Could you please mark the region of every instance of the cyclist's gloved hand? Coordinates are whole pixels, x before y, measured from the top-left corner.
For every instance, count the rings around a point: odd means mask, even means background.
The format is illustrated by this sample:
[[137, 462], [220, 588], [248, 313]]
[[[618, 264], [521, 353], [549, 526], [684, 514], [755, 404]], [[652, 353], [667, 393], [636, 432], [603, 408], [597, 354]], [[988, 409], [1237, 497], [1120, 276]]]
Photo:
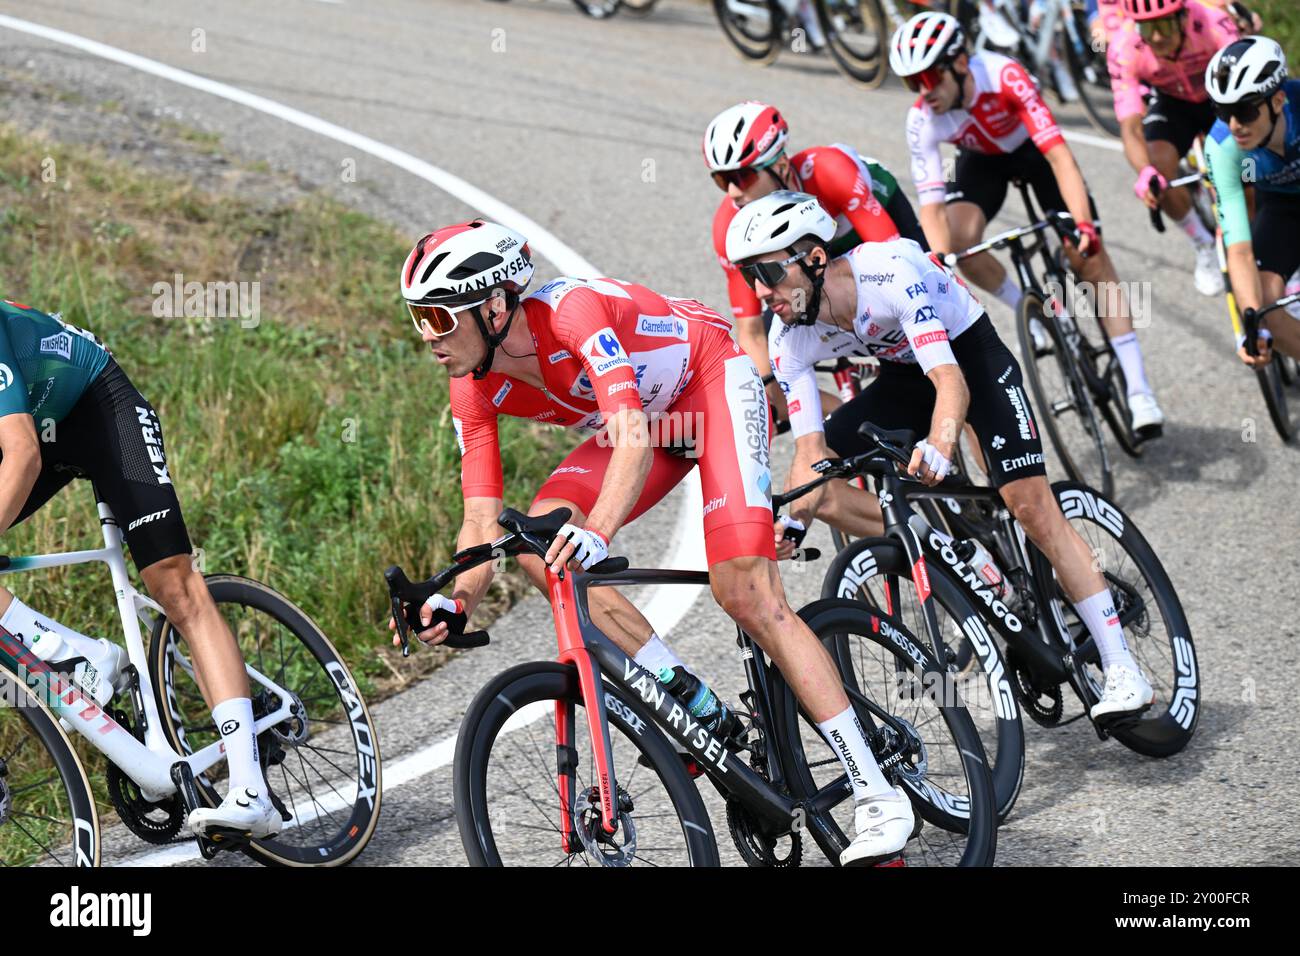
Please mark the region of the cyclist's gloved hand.
[[1093, 222], [1083, 222], [1076, 225], [1076, 233], [1078, 237], [1076, 244], [1082, 257], [1086, 259], [1094, 256], [1100, 252], [1101, 246], [1101, 239], [1096, 226]]
[[1135, 195], [1149, 207], [1154, 209], [1158, 201], [1151, 191], [1151, 186], [1154, 181], [1162, 193], [1168, 189], [1168, 180], [1152, 165], [1147, 165], [1139, 174], [1134, 186]]
[[[1248, 365], [1256, 368], [1266, 366], [1271, 359], [1272, 334], [1266, 326], [1258, 325], [1253, 350], [1247, 347], [1247, 334], [1239, 335], [1237, 340], [1238, 354], [1242, 361]], [[1253, 310], [1247, 310], [1243, 315], [1244, 324], [1248, 327], [1255, 325], [1253, 318]]]
[[585, 570], [604, 560], [608, 555], [608, 541], [596, 531], [579, 527], [567, 522], [558, 532], [547, 554], [547, 561], [553, 572], [558, 573], [569, 559], [575, 561]]
[[933, 485], [942, 481], [948, 474], [951, 468], [951, 461], [935, 446], [923, 440], [914, 446], [914, 450], [908, 469], [909, 474], [918, 477], [927, 485]]
[[[459, 599], [451, 599], [439, 594], [434, 594], [428, 598], [423, 605], [406, 605], [407, 621], [419, 640], [426, 644], [438, 644], [453, 634], [459, 635], [464, 632], [468, 617], [463, 602]], [[426, 607], [430, 613], [425, 613]]]
[[807, 533], [807, 528], [802, 521], [791, 516], [783, 516], [776, 519], [774, 523], [774, 534], [778, 560], [784, 560], [790, 558], [801, 545]]

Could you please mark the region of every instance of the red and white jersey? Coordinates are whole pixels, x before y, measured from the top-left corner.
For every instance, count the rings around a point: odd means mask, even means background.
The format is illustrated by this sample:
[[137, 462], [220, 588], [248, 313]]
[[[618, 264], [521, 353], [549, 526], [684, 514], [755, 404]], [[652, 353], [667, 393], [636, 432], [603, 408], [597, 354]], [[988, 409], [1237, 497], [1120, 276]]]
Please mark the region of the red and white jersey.
[[462, 456], [462, 484], [465, 497], [502, 497], [503, 489], [497, 422], [499, 414], [592, 431], [600, 429], [604, 418], [625, 408], [641, 408], [653, 419], [689, 391], [697, 373], [738, 353], [726, 319], [695, 300], [665, 297], [644, 287], [607, 278], [585, 280], [561, 276], [522, 300], [523, 317], [531, 333], [545, 388], [541, 389], [494, 371], [479, 381], [467, 376], [452, 379], [450, 389], [452, 419]]
[[925, 373], [942, 364], [957, 364], [949, 343], [976, 322], [985, 311], [960, 279], [911, 239], [899, 239], [888, 243], [862, 243], [836, 262], [848, 260], [857, 283], [857, 310], [851, 330], [820, 321], [810, 325], [790, 325], [774, 320], [769, 335], [769, 349], [776, 378], [786, 396], [791, 430], [795, 438], [823, 429], [823, 418], [814, 365], [822, 360], [850, 355], [873, 356], [891, 362], [920, 365]]
[[[859, 241], [885, 241], [899, 237], [898, 228], [873, 191], [873, 181], [868, 167], [852, 146], [838, 144], [808, 148], [789, 157], [796, 179], [794, 187], [815, 197], [838, 224], [834, 240], [855, 232]], [[713, 224], [713, 242], [718, 260], [727, 276], [729, 297], [734, 317], [760, 315], [763, 309], [754, 292], [744, 281], [739, 270], [726, 256], [726, 236], [729, 225], [739, 210], [730, 197], [724, 197], [715, 213]]]
[[992, 155], [1011, 153], [1029, 140], [1043, 153], [1064, 141], [1055, 119], [1028, 73], [1016, 60], [999, 54], [983, 53], [969, 57], [970, 80], [976, 93], [970, 109], [956, 108], [940, 115], [934, 114], [921, 97], [909, 110], [906, 127], [911, 157], [911, 170], [921, 206], [943, 202], [947, 194], [940, 145], [945, 142], [955, 144], [961, 149]]

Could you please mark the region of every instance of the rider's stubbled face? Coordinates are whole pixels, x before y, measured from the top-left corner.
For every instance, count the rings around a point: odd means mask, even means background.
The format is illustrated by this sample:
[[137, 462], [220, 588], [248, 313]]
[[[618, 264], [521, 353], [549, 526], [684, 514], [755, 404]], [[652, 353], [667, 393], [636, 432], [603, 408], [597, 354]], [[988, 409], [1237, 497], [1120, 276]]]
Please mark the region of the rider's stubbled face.
[[961, 91], [955, 73], [953, 69], [944, 69], [942, 75], [942, 80], [933, 88], [922, 93], [923, 100], [933, 113], [940, 115], [958, 107]]
[[[1228, 123], [1230, 131], [1238, 147], [1245, 151], [1261, 148], [1269, 136], [1272, 126], [1272, 121], [1267, 104], [1261, 104], [1259, 115], [1250, 123], [1243, 123], [1235, 116], [1229, 119]], [[1280, 90], [1272, 96], [1273, 114], [1280, 114], [1285, 106], [1286, 95], [1284, 90]]]
[[737, 183], [733, 182], [728, 185], [728, 195], [738, 208], [743, 208], [746, 204], [757, 200], [769, 194], [780, 187], [776, 177], [781, 175], [782, 171], [781, 165], [787, 161], [782, 157], [770, 168], [776, 175], [771, 175], [767, 169], [760, 170], [754, 181], [748, 188], [742, 189]]
[[426, 330], [421, 337], [428, 344], [435, 360], [446, 369], [452, 378], [464, 377], [472, 372], [485, 358], [487, 346], [477, 328], [470, 309], [458, 314], [458, 325], [452, 332], [442, 336], [435, 336]]
[[[767, 286], [760, 280], [756, 280], [754, 286], [755, 294], [763, 305], [772, 311], [779, 321], [787, 325], [794, 324], [805, 312], [811, 293], [811, 284], [797, 264], [790, 264], [785, 267], [785, 278], [774, 287]], [[788, 252], [783, 251], [759, 257], [755, 261], [781, 261], [788, 257]]]

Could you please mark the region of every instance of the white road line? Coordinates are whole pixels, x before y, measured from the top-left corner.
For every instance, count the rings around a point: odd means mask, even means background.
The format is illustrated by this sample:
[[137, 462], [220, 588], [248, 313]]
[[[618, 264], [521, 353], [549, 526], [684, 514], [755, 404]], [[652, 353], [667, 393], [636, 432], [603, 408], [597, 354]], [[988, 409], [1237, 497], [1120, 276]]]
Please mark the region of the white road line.
[[1063, 137], [1069, 141], [1093, 146], [1115, 152], [1123, 152], [1122, 143], [1116, 139], [1098, 136], [1094, 134], [1072, 131], [1063, 131]]
[[[283, 104], [78, 35], [0, 14], [0, 26], [43, 38], [235, 102], [361, 150], [421, 178], [488, 216], [528, 236], [531, 245], [559, 268], [562, 273], [580, 276], [596, 276], [599, 270], [564, 243], [528, 217], [458, 177], [398, 149]], [[672, 552], [665, 558], [665, 567], [703, 568], [704, 564], [701, 489], [697, 470], [691, 471], [684, 482], [685, 500], [679, 510]], [[651, 588], [642, 610], [660, 635], [666, 636], [685, 615], [704, 588], [664, 585]], [[455, 745], [454, 734], [383, 768], [384, 789], [393, 789], [451, 763]], [[123, 866], [162, 866], [199, 858], [196, 846], [183, 845], [130, 858]], [[538, 719], [548, 711], [542, 707], [531, 719]]]

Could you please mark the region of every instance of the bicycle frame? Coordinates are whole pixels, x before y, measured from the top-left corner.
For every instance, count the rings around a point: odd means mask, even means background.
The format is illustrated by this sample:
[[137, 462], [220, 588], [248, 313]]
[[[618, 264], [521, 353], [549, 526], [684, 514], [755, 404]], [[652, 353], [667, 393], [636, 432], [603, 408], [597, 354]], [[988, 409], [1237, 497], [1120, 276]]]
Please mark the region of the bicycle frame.
[[[0, 627], [0, 666], [33, 689], [68, 729], [75, 730], [133, 780], [147, 800], [159, 801], [177, 792], [169, 771], [178, 760], [187, 763], [196, 777], [224, 759], [224, 747], [219, 739], [191, 756], [177, 754], [163, 733], [148, 668], [140, 666], [147, 658], [140, 628], [140, 619], [150, 620], [149, 612], [164, 613], [160, 605], [137, 591], [131, 583], [122, 548], [122, 533], [109, 507], [96, 492], [98, 512], [105, 544], [103, 548], [62, 554], [21, 557], [0, 556], [0, 575], [101, 561], [109, 567], [130, 662], [135, 666], [138, 689], [134, 702], [145, 740], [138, 739], [70, 681], [39, 659], [16, 637]], [[255, 722], [254, 733], [260, 733], [289, 718], [292, 695], [246, 663], [249, 678], [279, 696], [281, 708]]]
[[[638, 569], [598, 575], [564, 572], [558, 575], [547, 569], [547, 584], [560, 650], [558, 660], [572, 664], [577, 670], [595, 755], [604, 829], [615, 833], [617, 781], [612, 758], [605, 697], [600, 691], [602, 678], [642, 702], [659, 729], [688, 752], [722, 792], [734, 794], [777, 832], [788, 832], [799, 808], [808, 809], [806, 825], [821, 848], [834, 858], [843, 847], [820, 823], [820, 815], [851, 795], [846, 779], [841, 779], [823, 788], [809, 800], [797, 802], [779, 792], [785, 778], [778, 747], [768, 747], [769, 783], [694, 719], [651, 673], [625, 654], [593, 624], [587, 608], [586, 589], [593, 587], [659, 584], [709, 585], [708, 572]], [[762, 654], [749, 636], [738, 629], [738, 638], [758, 716], [776, 720]], [[572, 799], [575, 782], [569, 766], [562, 762], [559, 779], [563, 844], [567, 853], [580, 846], [572, 829]], [[573, 710], [557, 703], [557, 746], [560, 753], [573, 753]], [[777, 728], [764, 727], [770, 738]]]

